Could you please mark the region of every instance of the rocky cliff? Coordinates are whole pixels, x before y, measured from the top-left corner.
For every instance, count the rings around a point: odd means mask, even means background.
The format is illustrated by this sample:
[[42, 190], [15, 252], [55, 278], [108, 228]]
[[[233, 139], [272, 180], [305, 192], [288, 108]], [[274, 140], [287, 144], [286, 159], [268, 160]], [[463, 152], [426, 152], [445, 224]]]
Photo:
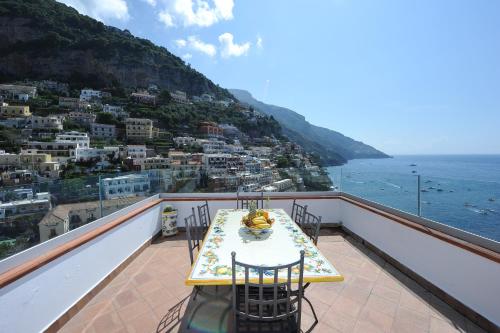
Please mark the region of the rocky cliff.
[[155, 84], [164, 89], [185, 91], [190, 95], [199, 95], [203, 93], [211, 93], [219, 98], [232, 97], [226, 90], [221, 88], [164, 48], [155, 45], [147, 40], [135, 37], [128, 32], [104, 24], [89, 17], [80, 14], [72, 8], [52, 0], [0, 0], [0, 81], [7, 81], [25, 79], [51, 79], [94, 88], [113, 87], [136, 88]]

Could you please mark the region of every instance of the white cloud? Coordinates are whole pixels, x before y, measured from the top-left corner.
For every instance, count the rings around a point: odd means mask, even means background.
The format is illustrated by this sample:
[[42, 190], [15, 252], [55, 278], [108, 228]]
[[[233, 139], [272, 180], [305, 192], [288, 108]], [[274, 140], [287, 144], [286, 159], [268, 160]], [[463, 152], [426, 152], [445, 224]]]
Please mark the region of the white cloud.
[[198, 37], [194, 36], [190, 36], [189, 38], [188, 36], [188, 43], [190, 48], [197, 51], [201, 52], [211, 57], [215, 56], [217, 52], [216, 47], [212, 44], [201, 41]]
[[109, 19], [115, 19], [125, 21], [130, 18], [127, 4], [125, 0], [58, 0], [61, 2], [76, 9], [79, 12], [104, 22]]
[[176, 47], [182, 48], [186, 46], [187, 45], [187, 41], [183, 39], [177, 39], [179, 40], [175, 40], [174, 43], [178, 46]]
[[208, 27], [222, 20], [229, 20], [233, 19], [233, 14], [234, 0], [228, 0], [163, 0], [165, 7], [162, 11], [163, 16], [168, 15], [169, 19], [166, 23], [159, 15], [160, 20], [168, 27], [174, 26], [176, 24], [180, 23], [184, 26], [193, 26]]
[[257, 48], [262, 49], [263, 47], [263, 39], [259, 36], [257, 36], [257, 40], [256, 44]]
[[185, 54], [181, 57], [185, 60], [188, 60], [192, 58], [192, 54], [188, 53]]
[[155, 0], [141, 0], [149, 4], [150, 6], [155, 7], [156, 7], [157, 3], [157, 1]]
[[228, 58], [233, 56], [236, 57], [247, 54], [250, 48], [251, 44], [252, 43], [248, 42], [241, 44], [237, 44], [233, 42], [234, 36], [230, 33], [225, 33], [221, 35], [218, 38], [221, 45], [221, 56], [224, 58]]
[[164, 10], [159, 12], [158, 17], [159, 21], [165, 24], [165, 26], [170, 27], [176, 26], [175, 25], [173, 17], [166, 11]]

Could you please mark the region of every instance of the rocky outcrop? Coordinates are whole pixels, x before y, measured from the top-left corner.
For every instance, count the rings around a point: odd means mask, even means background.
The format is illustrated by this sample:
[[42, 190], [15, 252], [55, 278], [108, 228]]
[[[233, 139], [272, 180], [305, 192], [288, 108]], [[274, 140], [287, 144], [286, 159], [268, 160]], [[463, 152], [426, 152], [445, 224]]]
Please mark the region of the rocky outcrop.
[[5, 0], [0, 2], [0, 80], [43, 79], [50, 79], [98, 88], [109, 87], [138, 88], [155, 84], [163, 89], [184, 91], [191, 95], [209, 93], [221, 98], [232, 96], [226, 90], [221, 88], [164, 48], [157, 46], [146, 40], [132, 36], [129, 32], [107, 26], [86, 16], [78, 14], [74, 9], [52, 0]]

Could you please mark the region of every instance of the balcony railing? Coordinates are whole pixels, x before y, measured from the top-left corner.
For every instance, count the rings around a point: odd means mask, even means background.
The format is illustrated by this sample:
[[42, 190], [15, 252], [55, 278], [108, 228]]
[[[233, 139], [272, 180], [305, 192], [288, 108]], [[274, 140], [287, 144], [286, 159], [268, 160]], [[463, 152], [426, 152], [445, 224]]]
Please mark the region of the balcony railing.
[[[183, 218], [189, 214], [192, 207], [208, 201], [212, 215], [220, 208], [236, 208], [236, 193], [205, 194], [185, 193], [172, 193], [155, 195], [12, 256], [0, 262], [0, 312], [5, 315], [0, 323], [0, 331], [13, 332], [37, 331], [56, 328], [68, 320], [145, 247], [161, 229], [160, 214], [164, 204], [172, 204], [178, 211], [178, 223], [182, 227]], [[289, 214], [294, 198], [307, 205], [311, 210], [322, 216], [326, 227], [341, 225], [341, 229], [358, 239], [380, 256], [435, 295], [448, 303], [469, 319], [489, 330], [497, 329], [500, 322], [499, 308], [500, 280], [500, 252], [499, 243], [448, 227], [340, 192], [296, 192], [292, 193], [268, 193], [270, 208], [285, 208]]]

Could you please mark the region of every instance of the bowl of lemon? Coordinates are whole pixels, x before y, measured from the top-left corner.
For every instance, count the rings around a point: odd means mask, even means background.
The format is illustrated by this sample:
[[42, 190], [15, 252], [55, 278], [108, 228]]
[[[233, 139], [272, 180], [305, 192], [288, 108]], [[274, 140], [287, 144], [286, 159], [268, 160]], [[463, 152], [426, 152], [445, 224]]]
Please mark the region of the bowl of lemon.
[[268, 212], [262, 210], [258, 210], [250, 213], [248, 215], [244, 216], [242, 220], [242, 224], [246, 227], [249, 232], [255, 235], [260, 235], [269, 232], [275, 220], [270, 218]]

